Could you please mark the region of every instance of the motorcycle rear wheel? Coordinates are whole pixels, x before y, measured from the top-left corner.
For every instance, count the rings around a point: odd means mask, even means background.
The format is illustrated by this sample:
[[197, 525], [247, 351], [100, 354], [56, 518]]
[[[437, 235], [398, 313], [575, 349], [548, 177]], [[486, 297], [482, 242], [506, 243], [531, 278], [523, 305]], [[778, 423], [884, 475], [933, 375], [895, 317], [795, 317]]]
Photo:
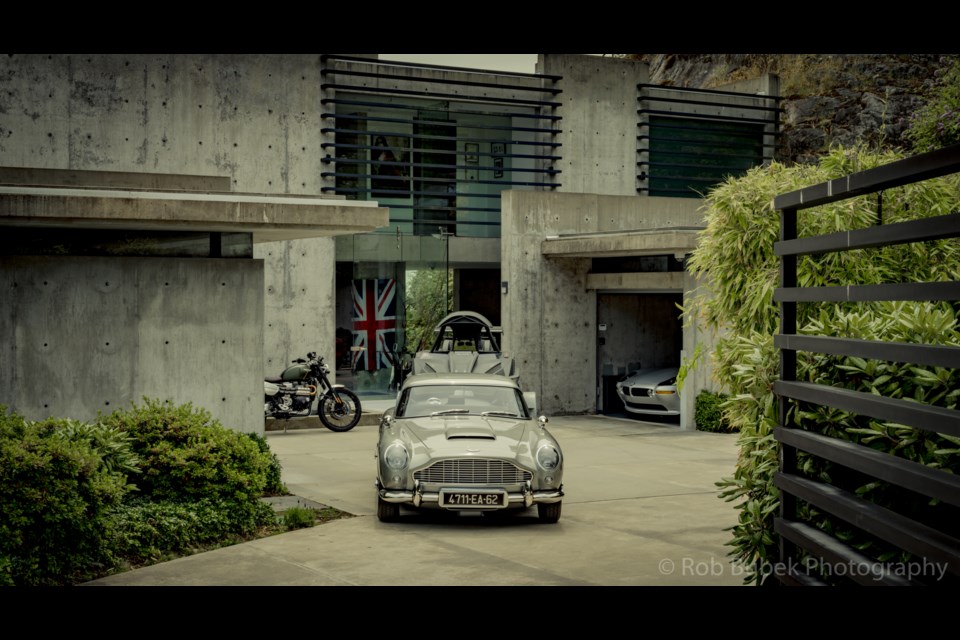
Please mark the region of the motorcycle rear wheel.
[[318, 405], [318, 413], [320, 420], [325, 427], [336, 432], [343, 432], [351, 430], [359, 422], [361, 415], [361, 405], [357, 396], [350, 390], [343, 388], [329, 391], [320, 398]]

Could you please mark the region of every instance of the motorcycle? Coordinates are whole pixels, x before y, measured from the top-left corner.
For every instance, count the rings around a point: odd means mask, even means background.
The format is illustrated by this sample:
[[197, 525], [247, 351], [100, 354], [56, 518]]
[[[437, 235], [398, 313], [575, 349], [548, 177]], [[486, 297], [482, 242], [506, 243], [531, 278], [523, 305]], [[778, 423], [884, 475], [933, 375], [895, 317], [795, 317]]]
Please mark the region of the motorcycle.
[[314, 402], [318, 397], [317, 413], [322, 424], [327, 428], [336, 432], [350, 431], [358, 422], [361, 416], [361, 405], [357, 396], [343, 385], [329, 383], [330, 370], [323, 357], [309, 351], [305, 359], [299, 358], [279, 376], [264, 378], [265, 407], [265, 417], [284, 419], [309, 416]]

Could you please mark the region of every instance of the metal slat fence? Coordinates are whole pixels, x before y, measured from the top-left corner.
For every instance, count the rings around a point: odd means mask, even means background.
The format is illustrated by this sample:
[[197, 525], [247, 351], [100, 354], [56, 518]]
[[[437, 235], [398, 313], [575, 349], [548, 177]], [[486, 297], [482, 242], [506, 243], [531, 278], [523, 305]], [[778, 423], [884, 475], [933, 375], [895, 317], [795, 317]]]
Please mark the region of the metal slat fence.
[[[797, 211], [869, 194], [881, 194], [885, 190], [960, 172], [960, 144], [778, 196], [774, 203], [781, 216], [781, 236], [774, 249], [781, 261], [781, 285], [773, 297], [780, 303], [781, 329], [773, 342], [780, 352], [781, 376], [774, 386], [779, 402], [779, 426], [774, 432], [780, 447], [780, 469], [774, 481], [781, 494], [780, 517], [775, 519], [775, 530], [780, 536], [780, 566], [775, 575], [783, 585], [835, 584], [837, 575], [858, 584], [879, 585], [956, 584], [960, 571], [960, 542], [956, 526], [943, 526], [944, 518], [919, 518], [917, 506], [934, 502], [960, 508], [960, 476], [860, 444], [790, 425], [789, 409], [817, 405], [868, 416], [922, 431], [960, 437], [960, 410], [797, 380], [797, 351], [954, 369], [960, 368], [960, 348], [954, 346], [890, 342], [797, 334], [797, 303], [895, 300], [960, 301], [960, 282], [903, 283], [822, 287], [797, 287], [798, 256], [960, 237], [960, 212], [884, 226], [880, 215], [875, 227], [803, 238], [797, 238]], [[852, 473], [893, 488], [897, 501], [883, 506], [835, 484], [804, 474], [797, 461], [802, 454], [840, 466], [843, 473]], [[910, 560], [911, 568], [881, 562], [803, 518], [801, 504], [842, 521]]]

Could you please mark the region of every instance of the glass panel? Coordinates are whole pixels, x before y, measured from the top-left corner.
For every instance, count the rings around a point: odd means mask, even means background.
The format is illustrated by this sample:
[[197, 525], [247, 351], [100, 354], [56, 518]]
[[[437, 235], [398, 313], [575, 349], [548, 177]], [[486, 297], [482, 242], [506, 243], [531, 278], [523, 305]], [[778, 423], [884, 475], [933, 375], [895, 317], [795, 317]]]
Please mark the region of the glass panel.
[[[98, 256], [147, 256], [207, 258], [211, 256], [211, 233], [205, 232], [116, 230], [112, 229], [74, 229], [9, 227], [0, 234], [0, 255], [75, 255]], [[221, 233], [219, 237], [221, 257], [232, 258], [252, 258], [252, 236], [248, 233]]]
[[763, 162], [763, 126], [758, 124], [684, 118], [675, 118], [654, 116], [649, 119], [651, 134], [649, 148], [650, 171], [649, 192], [653, 196], [699, 197], [728, 176], [738, 176]]
[[399, 354], [403, 351], [404, 301], [404, 268], [402, 263], [392, 262], [338, 264], [337, 275], [337, 380], [362, 396], [388, 396], [395, 394], [401, 380], [403, 362]]
[[430, 110], [418, 112], [418, 118], [429, 123], [415, 124], [414, 131], [417, 137], [415, 192], [414, 234], [422, 236], [440, 233], [454, 233], [457, 214], [456, 207], [457, 176], [454, 168], [457, 148], [456, 125], [437, 124], [441, 122], [449, 122], [445, 111]]

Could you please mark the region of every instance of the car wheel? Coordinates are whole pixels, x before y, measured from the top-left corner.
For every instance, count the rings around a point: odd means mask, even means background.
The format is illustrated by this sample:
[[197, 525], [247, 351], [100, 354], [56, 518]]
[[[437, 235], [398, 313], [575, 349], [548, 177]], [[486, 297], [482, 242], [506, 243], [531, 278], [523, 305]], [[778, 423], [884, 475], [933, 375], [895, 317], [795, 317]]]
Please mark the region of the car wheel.
[[378, 519], [382, 522], [392, 522], [398, 519], [399, 515], [400, 505], [396, 503], [390, 503], [378, 497], [377, 514]]
[[559, 520], [561, 513], [562, 502], [559, 501], [554, 503], [541, 503], [537, 505], [539, 521], [546, 523], [555, 523]]

